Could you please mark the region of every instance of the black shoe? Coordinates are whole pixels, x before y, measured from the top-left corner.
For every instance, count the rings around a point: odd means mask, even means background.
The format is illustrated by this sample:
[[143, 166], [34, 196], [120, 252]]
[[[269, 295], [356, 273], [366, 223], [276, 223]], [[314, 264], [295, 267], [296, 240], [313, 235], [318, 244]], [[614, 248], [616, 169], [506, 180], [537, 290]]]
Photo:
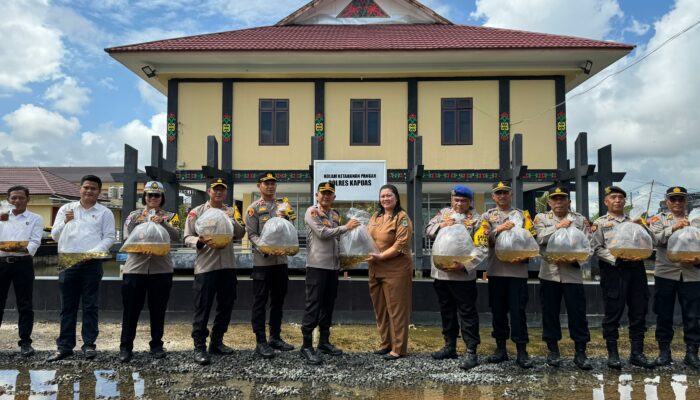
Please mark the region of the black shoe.
[[305, 358], [306, 363], [312, 365], [318, 365], [322, 363], [322, 361], [312, 347], [305, 347], [307, 348], [302, 348], [300, 351], [300, 355], [304, 360]]
[[289, 351], [294, 350], [294, 346], [286, 342], [280, 338], [278, 337], [275, 338], [271, 337], [268, 344], [273, 349], [283, 351]]
[[321, 353], [327, 354], [333, 356], [338, 356], [343, 354], [343, 351], [335, 346], [329, 342], [323, 342], [318, 344], [317, 351], [318, 351], [322, 352]]
[[206, 351], [206, 349], [195, 349], [194, 354], [194, 361], [198, 364], [203, 366], [206, 365], [210, 364], [211, 360], [210, 356]]
[[221, 342], [217, 343], [210, 343], [209, 349], [209, 353], [212, 354], [226, 355], [230, 355], [234, 353], [234, 350]]
[[261, 342], [256, 344], [255, 353], [257, 354], [263, 358], [268, 359], [272, 359], [274, 356], [274, 351], [272, 347], [266, 342]]
[[126, 363], [130, 362], [133, 357], [133, 352], [129, 350], [121, 350], [119, 354], [119, 361], [122, 363]]
[[83, 354], [86, 360], [92, 360], [96, 358], [97, 354], [97, 350], [93, 347], [86, 347], [82, 349], [83, 353]]
[[579, 350], [577, 350], [574, 357], [573, 361], [574, 363], [579, 369], [584, 370], [592, 370], [592, 366], [589, 361], [586, 355], [585, 351]]
[[617, 341], [606, 341], [606, 345], [608, 353], [607, 366], [612, 369], [620, 370], [622, 368], [622, 364], [619, 357]]
[[649, 361], [643, 352], [644, 348], [644, 344], [643, 341], [633, 341], [631, 344], [631, 352], [629, 361], [631, 365], [642, 367], [648, 369], [653, 369], [656, 365], [653, 361]]
[[686, 345], [686, 354], [684, 359], [684, 363], [691, 368], [695, 370], [700, 370], [700, 360], [698, 357], [698, 345], [692, 345], [688, 344], [690, 345]]
[[546, 359], [546, 363], [553, 367], [559, 367], [561, 363], [559, 347], [557, 342], [548, 342], [547, 345], [549, 351]]
[[373, 354], [379, 355], [383, 355], [388, 354], [391, 350], [391, 348], [384, 348], [382, 349], [378, 349], [373, 351]]
[[478, 361], [476, 351], [472, 351], [468, 350], [467, 351], [464, 358], [460, 361], [459, 368], [466, 370], [472, 369], [478, 365]]
[[659, 343], [659, 353], [658, 357], [654, 360], [655, 366], [663, 366], [670, 365], [672, 361], [672, 356], [670, 347], [670, 343]]
[[499, 363], [504, 362], [509, 360], [507, 351], [505, 341], [497, 341], [497, 346], [493, 354], [487, 357], [486, 361], [489, 363]]
[[73, 355], [74, 353], [72, 350], [64, 351], [59, 350], [49, 356], [46, 360], [48, 362], [53, 362], [65, 359]]
[[528, 354], [526, 350], [526, 343], [516, 343], [517, 350], [516, 361], [517, 365], [524, 369], [528, 369], [533, 367], [534, 365]]
[[382, 358], [386, 361], [394, 361], [399, 359], [403, 357], [404, 356], [398, 355], [394, 355], [390, 353], [386, 353]]
[[431, 357], [436, 360], [453, 359], [458, 358], [455, 346], [450, 344], [445, 344], [444, 347], [437, 351], [432, 353]]
[[167, 355], [165, 350], [162, 346], [157, 348], [152, 348], [149, 353], [155, 359], [162, 359], [166, 358]]
[[24, 344], [20, 346], [20, 352], [21, 356], [25, 357], [29, 357], [35, 354], [35, 351], [33, 347], [29, 344]]

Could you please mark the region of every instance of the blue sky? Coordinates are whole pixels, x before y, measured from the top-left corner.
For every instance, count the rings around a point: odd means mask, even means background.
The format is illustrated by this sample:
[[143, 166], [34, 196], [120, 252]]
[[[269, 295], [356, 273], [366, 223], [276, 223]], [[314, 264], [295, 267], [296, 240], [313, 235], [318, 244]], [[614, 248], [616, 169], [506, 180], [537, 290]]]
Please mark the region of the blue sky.
[[[3, 0], [0, 4], [0, 99], [0, 165], [119, 165], [122, 159], [121, 150], [125, 141], [148, 152], [151, 134], [164, 134], [165, 98], [107, 55], [102, 48], [145, 41], [273, 24], [305, 3], [305, 0], [250, 1], [236, 0], [152, 0], [147, 2], [126, 0]], [[643, 62], [588, 93], [573, 100], [568, 106], [570, 138], [577, 131], [588, 131], [591, 148], [612, 143], [617, 169], [629, 170], [628, 185], [632, 187], [654, 179], [662, 182], [681, 181], [688, 186], [700, 189], [699, 140], [697, 133], [697, 111], [700, 107], [700, 80], [692, 67], [699, 65], [700, 27], [697, 27]], [[626, 42], [639, 46], [635, 52], [574, 91], [583, 90], [611, 72], [621, 68], [681, 29], [700, 19], [700, 2], [692, 0], [425, 0], [425, 4], [456, 23], [511, 28]], [[675, 177], [679, 169], [686, 171], [682, 177]]]

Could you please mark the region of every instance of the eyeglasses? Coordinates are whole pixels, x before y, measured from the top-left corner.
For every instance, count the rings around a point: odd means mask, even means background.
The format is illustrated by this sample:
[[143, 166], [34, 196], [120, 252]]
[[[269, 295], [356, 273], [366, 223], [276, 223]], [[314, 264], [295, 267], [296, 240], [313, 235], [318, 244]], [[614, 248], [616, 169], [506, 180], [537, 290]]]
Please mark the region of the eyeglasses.
[[162, 197], [161, 193], [147, 193], [146, 196], [149, 197], [158, 198]]
[[675, 196], [673, 197], [669, 197], [668, 200], [669, 202], [676, 203], [681, 203], [686, 201], [686, 198], [684, 197], [679, 196]]

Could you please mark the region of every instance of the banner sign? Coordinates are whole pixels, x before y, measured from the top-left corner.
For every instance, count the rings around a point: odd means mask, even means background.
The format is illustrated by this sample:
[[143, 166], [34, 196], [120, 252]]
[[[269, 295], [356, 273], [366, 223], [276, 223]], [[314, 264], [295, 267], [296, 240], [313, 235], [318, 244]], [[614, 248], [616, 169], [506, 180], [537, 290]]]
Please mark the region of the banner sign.
[[387, 182], [386, 160], [314, 160], [314, 189], [317, 189], [319, 183], [328, 181], [335, 183], [336, 193], [336, 201], [378, 201], [380, 188]]

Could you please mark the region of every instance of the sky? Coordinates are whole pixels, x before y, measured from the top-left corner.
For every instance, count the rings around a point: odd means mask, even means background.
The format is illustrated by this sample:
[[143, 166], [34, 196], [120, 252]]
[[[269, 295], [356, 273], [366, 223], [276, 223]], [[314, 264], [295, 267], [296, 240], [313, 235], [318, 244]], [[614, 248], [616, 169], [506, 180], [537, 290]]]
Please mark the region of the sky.
[[[304, 4], [306, 0], [251, 1], [247, 0], [0, 0], [0, 135], [0, 166], [122, 165], [124, 142], [140, 150], [142, 166], [149, 160], [151, 135], [165, 136], [166, 98], [107, 55], [103, 49], [107, 47], [205, 33], [272, 25]], [[573, 161], [573, 143], [577, 132], [588, 132], [590, 163], [595, 163], [596, 149], [612, 143], [615, 170], [628, 172], [621, 186], [644, 200], [651, 194], [654, 203], [662, 199], [667, 185], [683, 185], [694, 191], [700, 191], [700, 134], [696, 133], [700, 111], [700, 74], [695, 73], [700, 62], [700, 28], [698, 24], [635, 65], [630, 66], [679, 32], [700, 21], [700, 0], [423, 0], [425, 4], [455, 23], [517, 29], [622, 42], [638, 46], [632, 53], [567, 94], [569, 156]], [[592, 185], [591, 198], [597, 193]]]

